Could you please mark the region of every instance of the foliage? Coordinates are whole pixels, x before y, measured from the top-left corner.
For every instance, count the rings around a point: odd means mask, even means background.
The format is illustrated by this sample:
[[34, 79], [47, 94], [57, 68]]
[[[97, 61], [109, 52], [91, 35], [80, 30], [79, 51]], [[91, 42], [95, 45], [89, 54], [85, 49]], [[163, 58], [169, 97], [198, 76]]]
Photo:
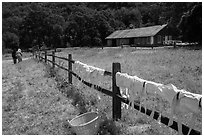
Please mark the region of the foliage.
[[115, 15], [116, 19], [120, 20], [121, 21], [126, 25], [124, 26], [130, 26], [128, 25], [133, 24], [136, 28], [140, 27], [141, 21], [140, 23], [141, 19], [141, 15], [140, 11], [136, 8], [126, 9], [128, 8], [123, 7], [122, 8], [116, 11], [114, 15]]
[[8, 48], [13, 48], [17, 46], [18, 46], [19, 40], [18, 36], [14, 33], [9, 32], [5, 32], [7, 33], [4, 33], [2, 37], [3, 37], [3, 49]]
[[202, 5], [200, 4], [196, 4], [198, 5], [193, 6], [193, 8], [183, 15], [180, 22], [179, 22], [178, 26], [182, 32], [183, 36], [182, 34], [183, 37], [182, 37], [184, 41], [195, 42], [200, 42], [201, 44], [202, 40]]
[[179, 26], [183, 40], [196, 41], [200, 41], [201, 33], [196, 33], [200, 35], [194, 38], [195, 32], [201, 28], [202, 21], [201, 16], [201, 6], [197, 10], [193, 10], [195, 5], [201, 5], [201, 3], [191, 2], [174, 3], [172, 2], [165, 3], [165, 2], [111, 2], [102, 2], [98, 3], [94, 2], [57, 2], [59, 3], [47, 2], [42, 3], [40, 2], [23, 3], [13, 2], [12, 3], [6, 2], [2, 2], [2, 34], [5, 41], [8, 32], [13, 33], [19, 38], [19, 43], [21, 48], [29, 48], [33, 46], [33, 41], [36, 40], [36, 44], [41, 46], [44, 41], [47, 47], [66, 47], [66, 45], [73, 46], [81, 46], [98, 47], [106, 45], [106, 41], [105, 38], [115, 30], [122, 29], [135, 28], [154, 25], [169, 23], [174, 27]]

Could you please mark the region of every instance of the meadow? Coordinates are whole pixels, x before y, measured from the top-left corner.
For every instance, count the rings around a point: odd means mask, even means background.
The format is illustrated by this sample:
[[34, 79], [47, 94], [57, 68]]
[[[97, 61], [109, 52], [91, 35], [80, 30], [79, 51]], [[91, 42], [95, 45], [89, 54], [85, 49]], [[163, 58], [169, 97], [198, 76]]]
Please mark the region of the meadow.
[[[171, 48], [145, 49], [136, 49], [131, 47], [123, 48], [107, 48], [102, 49], [96, 48], [69, 48], [56, 53], [57, 56], [61, 56], [66, 57], [70, 54], [72, 54], [73, 60], [78, 60], [84, 63], [107, 70], [111, 72], [113, 62], [117, 62], [121, 63], [121, 71], [130, 75], [136, 75], [141, 78], [164, 84], [168, 84], [170, 83], [174, 85], [179, 89], [184, 89], [188, 91], [193, 93], [202, 94], [202, 50], [190, 50], [182, 48], [175, 49]], [[135, 110], [130, 110], [122, 109], [122, 117], [120, 123], [122, 123], [122, 128], [126, 127], [124, 134], [176, 134], [178, 133], [157, 121], [149, 119], [144, 115], [139, 113]], [[111, 98], [99, 92], [82, 85], [80, 83], [77, 79], [74, 79], [73, 84], [81, 93], [81, 95], [86, 101], [85, 105], [86, 111], [91, 111], [95, 110], [100, 112], [104, 114], [107, 118], [111, 119], [112, 113], [112, 105]], [[155, 96], [148, 96], [148, 108], [154, 109], [158, 111], [164, 115], [169, 116], [170, 114], [170, 105], [167, 101], [163, 100], [159, 97]], [[102, 80], [98, 80], [98, 85], [99, 85], [107, 89], [111, 90], [111, 77], [108, 77]], [[175, 119], [175, 120], [179, 118], [185, 124], [190, 126], [189, 122], [191, 118], [191, 114], [179, 114]], [[202, 115], [196, 119], [196, 125], [195, 129], [202, 131]], [[66, 79], [66, 73], [62, 70], [58, 70], [58, 74]], [[68, 63], [58, 60], [56, 61], [66, 67]], [[143, 129], [141, 133], [137, 130], [139, 127]]]
[[[32, 60], [26, 60], [15, 66], [11, 64], [2, 64], [3, 74], [2, 78], [3, 82], [2, 102], [3, 122], [2, 126], [4, 135], [5, 134], [73, 134], [66, 120], [70, 120], [77, 115], [89, 111], [98, 111], [102, 117], [103, 121], [100, 126], [99, 134], [105, 135], [110, 134], [122, 134], [129, 135], [133, 134], [150, 135], [169, 135], [178, 134], [177, 132], [157, 121], [153, 120], [133, 109], [122, 109], [122, 118], [118, 121], [112, 121], [112, 98], [80, 83], [77, 79], [73, 77], [73, 85], [67, 84], [67, 72], [58, 68], [53, 69], [40, 62]], [[101, 68], [111, 72], [113, 62], [117, 62], [121, 63], [121, 71], [130, 75], [136, 75], [141, 78], [164, 84], [172, 83], [179, 89], [184, 89], [192, 93], [202, 94], [202, 50], [189, 50], [182, 48], [175, 49], [171, 48], [143, 49], [136, 49], [131, 47], [121, 48], [109, 48], [107, 47], [103, 49], [99, 48], [76, 48], [58, 49], [57, 56], [66, 57], [71, 54], [74, 61], [78, 60], [89, 65]], [[166, 101], [157, 96], [148, 96], [147, 107], [158, 111], [166, 116], [170, 116], [170, 104]], [[97, 82], [101, 87], [111, 90], [111, 77], [108, 76], [103, 79], [98, 79]], [[191, 126], [189, 122], [191, 118], [191, 114], [183, 114], [181, 113], [173, 119], [177, 120], [179, 118], [184, 124]], [[196, 124], [195, 129], [201, 132], [202, 128], [202, 116], [198, 116], [195, 120]], [[67, 62], [57, 59], [56, 60], [57, 63], [67, 68]], [[13, 73], [17, 71], [19, 73]]]

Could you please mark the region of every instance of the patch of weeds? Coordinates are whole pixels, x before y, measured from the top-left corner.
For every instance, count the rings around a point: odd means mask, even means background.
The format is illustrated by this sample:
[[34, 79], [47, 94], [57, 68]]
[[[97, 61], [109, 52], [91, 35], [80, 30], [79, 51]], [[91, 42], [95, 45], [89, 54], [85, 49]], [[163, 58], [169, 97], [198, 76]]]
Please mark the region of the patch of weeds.
[[45, 73], [44, 77], [50, 78], [54, 78], [57, 74], [57, 72], [58, 70], [53, 68], [50, 66], [45, 64], [46, 69], [45, 70], [44, 69]]
[[72, 105], [77, 107], [79, 109], [80, 113], [84, 113], [88, 111], [86, 109], [85, 105], [86, 107], [86, 102], [84, 98], [84, 95], [80, 92], [75, 87], [71, 85], [63, 79], [60, 77], [59, 76], [55, 77], [55, 78], [57, 82], [57, 87], [61, 93], [62, 93], [68, 98], [72, 99], [72, 103], [71, 103]]
[[117, 135], [121, 134], [121, 130], [122, 128], [121, 124], [118, 123], [120, 122], [116, 122], [111, 119], [109, 119], [105, 116], [104, 115], [100, 124], [98, 134], [101, 135]]
[[47, 70], [48, 74], [47, 75], [48, 78], [52, 78], [56, 76], [56, 71], [52, 68], [50, 68], [48, 72]]
[[65, 95], [68, 98], [72, 99], [72, 103], [71, 103], [72, 105], [77, 107], [78, 108], [80, 113], [84, 113], [87, 112], [85, 98], [84, 100], [84, 95], [80, 92], [75, 87], [70, 84], [63, 78], [58, 74], [59, 69], [53, 69], [50, 67], [46, 65], [47, 69], [47, 71], [45, 75], [46, 77], [50, 77], [54, 78], [57, 83], [57, 87], [61, 93]]

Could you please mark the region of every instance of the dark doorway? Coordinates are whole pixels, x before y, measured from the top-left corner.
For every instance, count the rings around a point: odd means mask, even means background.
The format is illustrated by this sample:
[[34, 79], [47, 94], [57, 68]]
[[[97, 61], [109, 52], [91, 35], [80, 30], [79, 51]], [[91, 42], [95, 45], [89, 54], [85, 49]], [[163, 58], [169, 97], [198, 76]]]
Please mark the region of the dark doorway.
[[134, 38], [130, 38], [130, 45], [133, 45], [134, 43]]
[[113, 39], [112, 42], [112, 46], [115, 47], [116, 47], [116, 39]]

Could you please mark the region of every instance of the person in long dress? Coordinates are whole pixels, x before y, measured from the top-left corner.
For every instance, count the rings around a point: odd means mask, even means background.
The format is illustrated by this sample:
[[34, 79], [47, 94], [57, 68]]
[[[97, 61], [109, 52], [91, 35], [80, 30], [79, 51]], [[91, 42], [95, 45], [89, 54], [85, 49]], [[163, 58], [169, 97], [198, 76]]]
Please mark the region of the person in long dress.
[[18, 63], [22, 61], [22, 53], [20, 48], [19, 47], [16, 53], [17, 59], [18, 59]]

